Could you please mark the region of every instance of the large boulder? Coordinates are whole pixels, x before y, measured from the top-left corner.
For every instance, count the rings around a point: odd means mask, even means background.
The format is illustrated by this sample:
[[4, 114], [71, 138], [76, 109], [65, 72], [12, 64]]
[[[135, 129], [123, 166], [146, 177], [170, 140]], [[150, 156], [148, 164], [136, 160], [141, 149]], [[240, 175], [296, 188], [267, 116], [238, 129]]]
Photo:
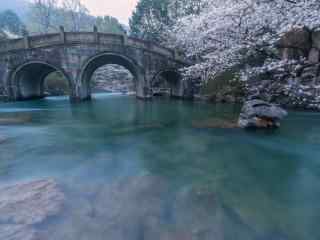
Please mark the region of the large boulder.
[[241, 111], [238, 123], [241, 128], [275, 128], [280, 127], [280, 120], [287, 116], [287, 112], [279, 106], [257, 99], [246, 101]]

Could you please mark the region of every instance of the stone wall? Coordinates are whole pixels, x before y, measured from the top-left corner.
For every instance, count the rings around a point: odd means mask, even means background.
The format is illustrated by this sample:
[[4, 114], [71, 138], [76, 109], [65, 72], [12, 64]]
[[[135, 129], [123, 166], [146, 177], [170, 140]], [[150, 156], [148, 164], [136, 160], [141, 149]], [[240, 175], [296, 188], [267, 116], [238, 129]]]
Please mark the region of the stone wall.
[[320, 30], [313, 31], [306, 28], [300, 28], [298, 29], [294, 29], [283, 36], [280, 42], [279, 47], [281, 50], [283, 60], [284, 59], [290, 59], [288, 60], [294, 59], [298, 60], [302, 57], [306, 58], [310, 63], [320, 63]]

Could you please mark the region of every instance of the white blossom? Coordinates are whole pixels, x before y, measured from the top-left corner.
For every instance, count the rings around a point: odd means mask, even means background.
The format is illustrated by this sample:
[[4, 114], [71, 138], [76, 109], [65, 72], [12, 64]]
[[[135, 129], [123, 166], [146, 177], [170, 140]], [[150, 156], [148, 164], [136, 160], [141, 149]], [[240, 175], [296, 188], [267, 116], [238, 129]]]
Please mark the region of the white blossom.
[[[267, 55], [273, 53], [275, 45], [283, 34], [293, 28], [304, 26], [313, 29], [319, 28], [320, 24], [320, 0], [205, 0], [208, 2], [204, 6], [199, 15], [190, 15], [179, 18], [175, 25], [168, 30], [172, 47], [177, 47], [184, 51], [190, 59], [194, 60], [197, 63], [185, 69], [185, 73], [194, 77], [198, 77], [209, 72], [213, 74], [223, 71], [240, 63], [248, 57], [263, 53]], [[275, 64], [279, 64], [278, 61], [274, 63], [269, 59], [266, 65], [273, 68]]]

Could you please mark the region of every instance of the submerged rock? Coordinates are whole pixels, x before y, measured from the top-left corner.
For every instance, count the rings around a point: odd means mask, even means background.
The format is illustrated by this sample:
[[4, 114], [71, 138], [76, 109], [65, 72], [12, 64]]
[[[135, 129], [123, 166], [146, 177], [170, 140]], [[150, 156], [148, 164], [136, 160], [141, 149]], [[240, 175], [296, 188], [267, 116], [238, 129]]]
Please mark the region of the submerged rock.
[[227, 119], [211, 118], [213, 119], [209, 119], [201, 121], [193, 121], [192, 123], [192, 127], [195, 128], [202, 129], [215, 128], [230, 129], [234, 128], [238, 128], [238, 125], [236, 121]]
[[112, 133], [117, 134], [131, 134], [136, 132], [152, 130], [156, 129], [160, 129], [165, 127], [165, 125], [160, 123], [150, 123], [148, 124], [142, 124], [129, 127], [119, 128], [112, 131]]
[[5, 143], [7, 140], [8, 139], [2, 136], [0, 136], [0, 144]]
[[0, 224], [0, 239], [7, 240], [40, 240], [40, 238], [38, 237], [36, 232], [32, 227], [24, 225], [10, 224]]
[[[106, 239], [121, 240], [158, 239], [157, 233], [163, 232], [163, 216], [165, 211], [166, 201], [169, 186], [167, 181], [160, 177], [154, 176], [138, 176], [136, 177], [127, 177], [114, 182], [100, 185], [95, 194], [81, 199], [80, 195], [75, 198], [67, 199], [66, 204], [66, 210], [63, 217], [57, 224], [50, 227], [48, 231], [42, 234], [42, 239], [50, 240], [71, 239], [89, 239], [102, 240]], [[81, 190], [86, 192], [85, 188]]]
[[23, 124], [28, 123], [32, 121], [32, 117], [29, 115], [22, 115], [24, 116], [8, 117], [0, 117], [0, 125], [12, 125]]
[[138, 239], [142, 236], [151, 235], [155, 237], [154, 233], [161, 229], [161, 225], [166, 196], [168, 195], [168, 183], [161, 178], [153, 176], [141, 176], [139, 177], [133, 177], [104, 187], [98, 195], [94, 204], [95, 212], [95, 216], [99, 219], [103, 219], [105, 223], [105, 231], [107, 231], [111, 239]]
[[229, 239], [243, 239], [250, 240], [255, 239], [256, 233], [251, 227], [246, 224], [240, 215], [234, 209], [223, 204], [219, 195], [208, 187], [203, 186], [201, 187], [196, 187], [184, 189], [184, 190], [177, 193], [172, 212], [174, 221], [178, 230], [185, 232], [191, 231], [192, 235], [192, 239], [210, 240], [214, 239], [218, 240]]
[[[177, 189], [166, 178], [159, 176], [146, 175], [126, 177], [110, 183], [100, 185], [95, 194], [88, 196], [81, 200], [78, 194], [71, 202], [67, 201], [65, 215], [57, 225], [53, 225], [49, 231], [44, 232], [41, 239], [51, 240], [70, 239], [88, 239], [103, 240], [107, 238], [114, 240], [139, 240], [143, 239], [162, 240], [188, 240], [195, 239], [208, 240], [215, 239], [219, 240], [226, 239], [243, 239], [250, 240], [254, 239], [251, 230], [242, 222], [240, 217], [235, 219], [235, 213], [231, 210], [226, 211], [219, 201], [218, 196], [208, 187], [185, 187]], [[85, 188], [81, 191], [86, 192]]]
[[271, 104], [262, 100], [254, 99], [255, 100], [250, 100], [245, 103], [241, 111], [238, 123], [241, 128], [276, 128], [280, 127], [280, 120], [287, 116], [287, 112], [283, 109], [275, 104]]
[[64, 199], [64, 195], [59, 188], [56, 182], [50, 179], [41, 180], [24, 183], [20, 183], [13, 185], [2, 187], [0, 187], [0, 239], [13, 240], [38, 240], [34, 226], [42, 223], [50, 217], [58, 214], [62, 208]]
[[42, 180], [19, 184], [0, 188], [0, 222], [6, 223], [23, 224], [29, 225], [41, 223], [47, 218], [57, 214], [61, 210], [64, 198], [64, 194], [59, 189], [56, 182], [50, 179], [51, 180]]

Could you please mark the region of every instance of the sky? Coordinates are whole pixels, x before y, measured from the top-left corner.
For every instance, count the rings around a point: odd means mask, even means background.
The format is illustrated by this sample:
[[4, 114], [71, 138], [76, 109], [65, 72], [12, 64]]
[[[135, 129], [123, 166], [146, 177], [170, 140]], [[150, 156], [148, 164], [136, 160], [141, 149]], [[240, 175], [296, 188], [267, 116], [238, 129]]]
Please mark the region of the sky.
[[[89, 10], [91, 14], [98, 16], [108, 15], [116, 17], [120, 22], [127, 25], [128, 24], [128, 20], [138, 1], [139, 0], [80, 0]], [[30, 0], [0, 0], [0, 10], [10, 9], [14, 9], [21, 17], [25, 12], [26, 6], [25, 8], [25, 2], [32, 1]]]
[[87, 7], [91, 14], [98, 16], [109, 15], [117, 18], [121, 23], [128, 24], [128, 20], [138, 1], [139, 0], [81, 0], [83, 4]]

